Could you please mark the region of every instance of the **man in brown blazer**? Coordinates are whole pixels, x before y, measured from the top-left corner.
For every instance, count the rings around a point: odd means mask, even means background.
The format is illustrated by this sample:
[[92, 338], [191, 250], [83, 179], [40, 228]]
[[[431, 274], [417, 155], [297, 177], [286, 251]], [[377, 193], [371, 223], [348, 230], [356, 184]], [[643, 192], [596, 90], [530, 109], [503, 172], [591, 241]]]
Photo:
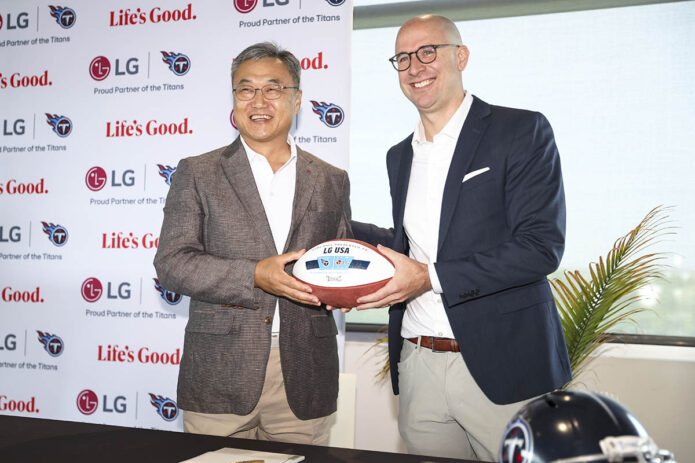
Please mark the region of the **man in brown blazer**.
[[328, 435], [327, 416], [335, 411], [338, 389], [337, 329], [332, 316], [306, 286], [290, 276], [292, 263], [307, 249], [326, 240], [351, 236], [348, 174], [298, 148], [288, 133], [301, 104], [300, 63], [291, 53], [269, 43], [259, 43], [241, 52], [232, 65], [235, 120], [241, 135], [231, 145], [180, 161], [168, 193], [159, 245], [154, 262], [160, 282], [165, 288], [192, 297], [178, 382], [178, 404], [184, 411], [184, 429], [189, 432], [325, 445]]

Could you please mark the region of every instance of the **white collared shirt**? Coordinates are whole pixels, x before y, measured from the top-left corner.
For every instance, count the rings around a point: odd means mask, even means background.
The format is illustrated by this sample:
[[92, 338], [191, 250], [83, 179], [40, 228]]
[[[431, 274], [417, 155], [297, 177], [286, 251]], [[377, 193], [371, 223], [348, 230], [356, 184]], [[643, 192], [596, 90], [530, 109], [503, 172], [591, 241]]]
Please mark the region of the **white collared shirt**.
[[[251, 167], [254, 178], [270, 227], [277, 252], [282, 253], [287, 240], [291, 224], [296, 180], [297, 149], [293, 137], [288, 134], [287, 142], [290, 146], [291, 154], [287, 162], [274, 173], [266, 157], [252, 150], [241, 135], [241, 140]], [[280, 327], [279, 302], [276, 303], [272, 326], [272, 333], [278, 333]]]
[[409, 301], [404, 316], [400, 335], [406, 339], [419, 336], [454, 337], [441, 297], [442, 289], [434, 265], [437, 259], [438, 239], [444, 187], [459, 136], [473, 101], [472, 93], [466, 92], [464, 99], [457, 110], [441, 131], [433, 137], [432, 143], [426, 140], [423, 124], [419, 120], [412, 139], [413, 159], [406, 200], [403, 223], [410, 247], [409, 256], [419, 262], [428, 264], [432, 289]]

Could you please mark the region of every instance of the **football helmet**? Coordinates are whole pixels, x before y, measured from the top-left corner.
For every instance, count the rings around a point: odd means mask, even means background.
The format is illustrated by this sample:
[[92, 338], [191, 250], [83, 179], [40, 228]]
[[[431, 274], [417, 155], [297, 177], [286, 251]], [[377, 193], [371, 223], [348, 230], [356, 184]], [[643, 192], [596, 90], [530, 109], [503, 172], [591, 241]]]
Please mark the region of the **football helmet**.
[[576, 463], [593, 462], [602, 463], [625, 462], [648, 463], [676, 463], [670, 452], [658, 448], [642, 425], [632, 413], [616, 401], [597, 393], [575, 390], [551, 392], [531, 401], [519, 410], [509, 423], [503, 436], [498, 457], [500, 463]]

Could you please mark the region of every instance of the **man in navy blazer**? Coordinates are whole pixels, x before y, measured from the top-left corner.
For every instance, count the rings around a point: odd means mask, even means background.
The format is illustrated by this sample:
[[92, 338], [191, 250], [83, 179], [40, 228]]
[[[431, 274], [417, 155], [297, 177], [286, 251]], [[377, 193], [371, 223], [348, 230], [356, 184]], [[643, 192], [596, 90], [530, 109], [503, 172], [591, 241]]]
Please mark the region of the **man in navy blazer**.
[[399, 429], [411, 453], [483, 460], [495, 459], [506, 423], [524, 401], [564, 385], [572, 378], [561, 325], [547, 278], [560, 264], [565, 240], [565, 203], [559, 156], [550, 124], [540, 113], [489, 105], [466, 91], [460, 79], [469, 55], [453, 22], [444, 17], [427, 15], [405, 22], [396, 38], [396, 54], [391, 60], [405, 95], [417, 108], [421, 118], [414, 133], [388, 151], [387, 160], [394, 228], [390, 230], [353, 222], [354, 237], [377, 245], [397, 266], [393, 280], [382, 289], [358, 300], [358, 309], [389, 307], [389, 353], [393, 391], [400, 396]]

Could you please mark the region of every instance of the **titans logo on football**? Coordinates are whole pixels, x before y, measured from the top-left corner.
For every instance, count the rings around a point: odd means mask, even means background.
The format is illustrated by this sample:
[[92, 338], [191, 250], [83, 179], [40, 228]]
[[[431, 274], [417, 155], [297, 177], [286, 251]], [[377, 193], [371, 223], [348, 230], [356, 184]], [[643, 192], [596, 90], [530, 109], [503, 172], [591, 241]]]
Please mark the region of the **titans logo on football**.
[[44, 345], [44, 349], [47, 353], [53, 357], [59, 357], [63, 352], [64, 348], [64, 344], [62, 340], [59, 336], [37, 330], [38, 336], [38, 340]]
[[158, 396], [154, 394], [149, 393], [151, 400], [151, 404], [157, 409], [157, 413], [166, 421], [171, 421], [175, 420], [178, 415], [178, 407], [175, 401], [169, 398], [164, 397], [160, 395]]
[[163, 299], [170, 305], [176, 305], [181, 301], [182, 297], [180, 294], [164, 289], [157, 278], [153, 278], [155, 283], [155, 287], [160, 294]]
[[48, 236], [49, 241], [56, 246], [60, 247], [66, 244], [68, 237], [68, 233], [66, 228], [60, 225], [55, 225], [55, 224], [42, 221], [43, 230]]
[[311, 100], [313, 107], [313, 112], [319, 115], [321, 122], [322, 122], [329, 127], [334, 128], [339, 126], [342, 124], [344, 117], [344, 111], [338, 106], [331, 103], [319, 102]]
[[64, 29], [68, 29], [72, 27], [75, 23], [76, 19], [76, 14], [74, 10], [70, 8], [66, 7], [57, 6], [49, 6], [51, 12], [51, 16], [55, 18], [57, 23]]
[[499, 461], [503, 463], [529, 463], [533, 455], [533, 440], [528, 426], [525, 421], [518, 419], [509, 424], [503, 438], [499, 454]]
[[157, 165], [159, 169], [159, 175], [164, 178], [165, 181], [167, 185], [171, 185], [171, 178], [174, 173], [175, 173], [176, 169], [176, 167], [172, 167], [167, 165], [157, 164]]
[[51, 126], [53, 130], [58, 136], [63, 138], [69, 136], [72, 131], [73, 125], [70, 119], [64, 116], [60, 115], [45, 113], [47, 119], [47, 123]]
[[161, 51], [163, 56], [162, 61], [169, 66], [169, 68], [175, 75], [180, 76], [185, 75], [189, 71], [191, 63], [190, 59], [186, 55], [179, 53]]

